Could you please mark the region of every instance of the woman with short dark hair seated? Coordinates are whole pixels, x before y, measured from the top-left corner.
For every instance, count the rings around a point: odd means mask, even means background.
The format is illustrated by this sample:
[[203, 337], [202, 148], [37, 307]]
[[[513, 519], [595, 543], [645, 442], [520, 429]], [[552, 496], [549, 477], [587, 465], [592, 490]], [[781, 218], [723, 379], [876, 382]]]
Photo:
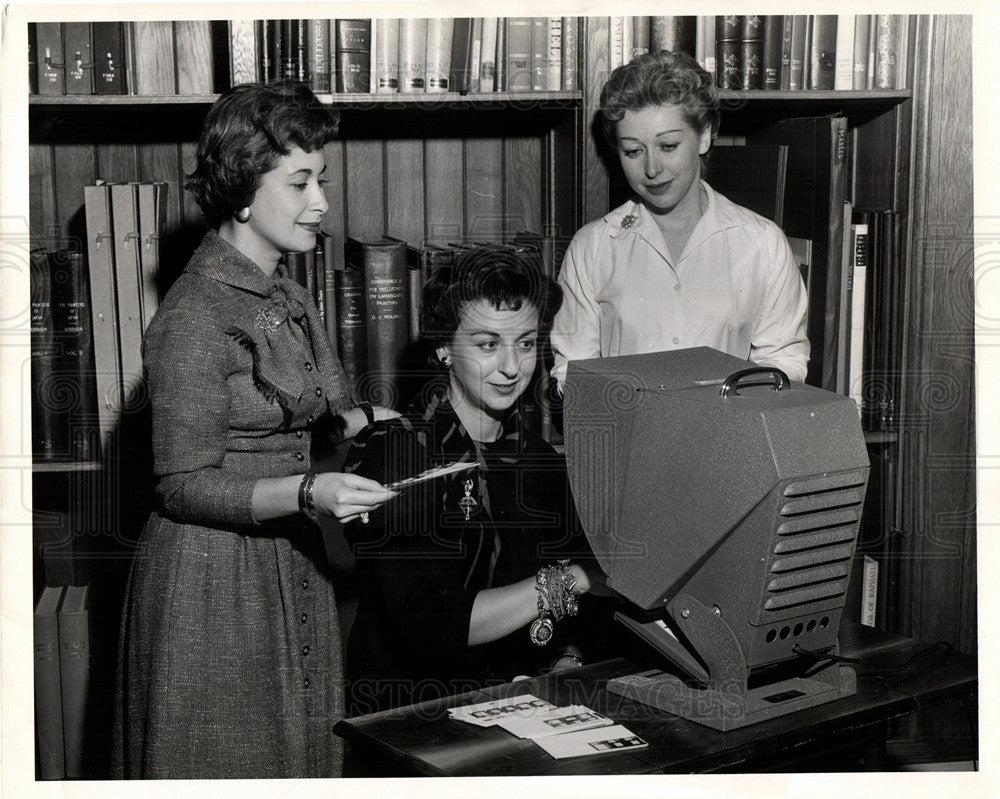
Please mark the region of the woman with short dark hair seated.
[[454, 267], [437, 271], [424, 290], [423, 336], [440, 368], [404, 417], [370, 425], [355, 440], [345, 468], [386, 484], [460, 461], [470, 467], [402, 489], [399, 496], [344, 528], [356, 558], [360, 605], [347, 647], [349, 713], [360, 714], [430, 699], [537, 673], [544, 668], [572, 668], [582, 664], [578, 606], [599, 575], [578, 524], [562, 458], [522, 420], [517, 407], [535, 372], [540, 338], [546, 335], [561, 298], [559, 288], [520, 252], [483, 248], [463, 253]]

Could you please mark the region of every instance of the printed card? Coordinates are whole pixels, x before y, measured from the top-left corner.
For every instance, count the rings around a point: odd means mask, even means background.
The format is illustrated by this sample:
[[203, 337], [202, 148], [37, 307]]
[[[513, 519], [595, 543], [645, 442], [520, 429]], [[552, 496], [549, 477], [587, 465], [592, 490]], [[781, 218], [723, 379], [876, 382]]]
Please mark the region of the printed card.
[[498, 725], [518, 737], [533, 739], [611, 725], [615, 722], [585, 706], [579, 705], [571, 705], [529, 717], [513, 717], [502, 720]]
[[398, 491], [426, 481], [431, 480], [456, 472], [467, 470], [478, 466], [478, 462], [474, 461], [463, 461], [449, 464], [442, 466], [429, 469], [415, 476], [396, 481], [387, 485], [390, 490]]
[[449, 713], [452, 718], [479, 726], [493, 726], [505, 719], [518, 717], [527, 718], [556, 709], [551, 703], [529, 694], [489, 702], [449, 709]]
[[558, 759], [626, 751], [634, 751], [648, 747], [648, 743], [621, 725], [614, 725], [540, 738], [534, 742], [544, 749], [553, 757]]

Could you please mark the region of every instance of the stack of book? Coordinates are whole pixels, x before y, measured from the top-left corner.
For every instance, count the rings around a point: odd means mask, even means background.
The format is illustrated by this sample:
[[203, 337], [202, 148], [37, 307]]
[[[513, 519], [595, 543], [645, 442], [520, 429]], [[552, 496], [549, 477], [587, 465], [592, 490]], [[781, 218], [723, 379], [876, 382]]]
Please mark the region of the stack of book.
[[724, 90], [893, 90], [906, 88], [905, 81], [909, 17], [896, 14], [864, 15], [756, 15], [611, 17], [610, 67], [614, 68], [645, 52], [678, 49], [694, 56]]
[[37, 778], [43, 780], [84, 777], [87, 773], [84, 752], [84, 732], [90, 672], [90, 635], [87, 586], [45, 586], [36, 605], [33, 622], [34, 650], [34, 693]]

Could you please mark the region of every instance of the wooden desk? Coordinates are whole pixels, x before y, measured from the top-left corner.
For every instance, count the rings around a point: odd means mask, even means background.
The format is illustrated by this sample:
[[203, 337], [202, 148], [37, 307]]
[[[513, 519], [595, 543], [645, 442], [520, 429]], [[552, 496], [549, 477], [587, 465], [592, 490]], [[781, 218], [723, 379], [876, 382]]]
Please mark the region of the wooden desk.
[[[873, 665], [858, 666], [858, 694], [783, 717], [724, 733], [690, 722], [605, 691], [607, 679], [646, 668], [623, 658], [529, 680], [342, 721], [333, 729], [348, 742], [352, 776], [495, 776], [793, 771], [805, 761], [849, 747], [861, 748], [867, 768], [882, 769], [878, 749], [885, 744], [888, 721], [920, 709], [977, 695], [977, 661], [968, 655], [936, 649], [901, 670], [876, 676], [865, 673], [901, 664], [928, 644], [845, 623], [841, 631], [841, 655], [860, 658]], [[617, 721], [650, 743], [648, 749], [556, 761], [531, 741], [519, 739], [499, 728], [480, 728], [448, 718], [446, 708], [531, 693], [557, 705], [584, 704]], [[820, 765], [810, 769], [834, 770]]]

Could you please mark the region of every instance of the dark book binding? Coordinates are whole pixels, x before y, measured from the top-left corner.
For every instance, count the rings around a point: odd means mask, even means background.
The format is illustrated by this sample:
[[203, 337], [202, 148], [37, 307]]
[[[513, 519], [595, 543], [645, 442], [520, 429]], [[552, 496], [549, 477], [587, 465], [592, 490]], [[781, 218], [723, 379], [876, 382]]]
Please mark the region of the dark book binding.
[[95, 63], [95, 92], [99, 95], [119, 95], [127, 93], [125, 66], [125, 50], [124, 25], [120, 22], [94, 22], [92, 26], [93, 36], [93, 48]]
[[94, 95], [94, 64], [91, 26], [89, 22], [65, 22], [63, 26], [63, 62], [65, 66], [66, 95]]
[[334, 41], [336, 63], [334, 88], [337, 93], [366, 93], [370, 91], [371, 81], [371, 19], [336, 19]]
[[450, 63], [450, 90], [465, 94], [469, 93], [473, 87], [473, 18], [455, 18], [453, 29]]
[[767, 90], [779, 90], [781, 86], [781, 76], [784, 18], [784, 15], [766, 15], [764, 25], [762, 76], [762, 89]]
[[58, 615], [65, 765], [67, 778], [78, 778], [86, 776], [84, 753], [86, 710], [89, 690], [90, 664], [90, 640], [87, 586], [67, 586]]
[[787, 145], [766, 144], [748, 145], [741, 146], [713, 146], [708, 156], [708, 171], [706, 180], [714, 189], [736, 203], [782, 226], [784, 217], [784, 202], [788, 149]]
[[757, 15], [744, 15], [743, 20], [742, 33], [740, 42], [741, 80], [740, 88], [750, 90], [763, 89], [764, 27], [764, 17]]
[[649, 46], [651, 52], [658, 52], [662, 50], [677, 51], [683, 51], [693, 56], [695, 52], [697, 31], [696, 16], [651, 16]]
[[63, 779], [66, 775], [63, 734], [63, 719], [58, 618], [57, 614], [64, 588], [46, 585], [35, 607], [33, 619], [34, 679], [34, 723], [37, 752], [37, 778], [41, 780]]
[[[365, 307], [366, 289], [364, 267], [349, 260], [344, 269], [334, 270], [337, 316], [337, 344], [339, 357], [345, 371], [349, 378], [356, 383], [366, 371], [367, 350], [366, 335], [366, 311]], [[345, 243], [345, 258], [347, 247]]]
[[37, 22], [35, 29], [36, 35], [38, 92], [42, 95], [64, 95], [66, 91], [66, 80], [63, 50], [63, 23]]
[[27, 56], [29, 87], [29, 94], [38, 94], [38, 61], [37, 52], [36, 29], [37, 23], [28, 23], [26, 31], [27, 37]]
[[809, 52], [809, 88], [815, 90], [833, 90], [835, 85], [836, 50], [837, 28], [837, 15], [813, 15], [812, 22], [812, 33]]
[[55, 340], [52, 307], [51, 276], [48, 252], [37, 248], [30, 253], [30, 367], [32, 449], [35, 460], [55, 460], [65, 456], [68, 449], [66, 431], [56, 400], [59, 392], [56, 382], [57, 346]]

